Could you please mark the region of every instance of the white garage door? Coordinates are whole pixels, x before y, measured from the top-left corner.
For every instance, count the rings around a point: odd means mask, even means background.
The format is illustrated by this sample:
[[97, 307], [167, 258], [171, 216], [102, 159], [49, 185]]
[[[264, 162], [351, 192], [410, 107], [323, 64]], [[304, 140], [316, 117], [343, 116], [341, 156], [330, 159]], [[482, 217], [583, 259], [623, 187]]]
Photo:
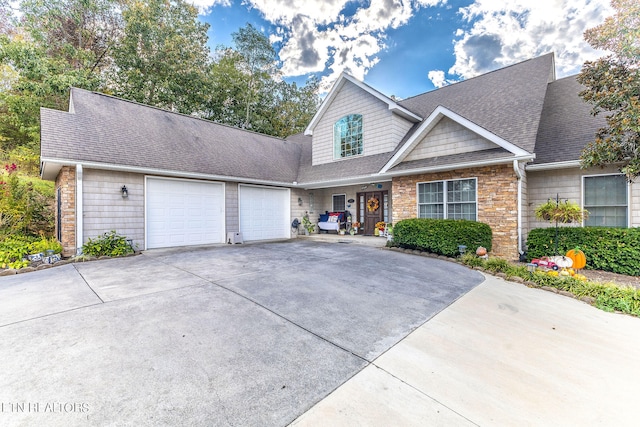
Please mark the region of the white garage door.
[[240, 230], [242, 233], [243, 240], [260, 240], [290, 238], [290, 212], [289, 190], [285, 189], [240, 185], [239, 190]]
[[147, 178], [146, 195], [147, 248], [157, 248], [217, 243], [224, 243], [224, 184], [200, 181], [156, 178]]

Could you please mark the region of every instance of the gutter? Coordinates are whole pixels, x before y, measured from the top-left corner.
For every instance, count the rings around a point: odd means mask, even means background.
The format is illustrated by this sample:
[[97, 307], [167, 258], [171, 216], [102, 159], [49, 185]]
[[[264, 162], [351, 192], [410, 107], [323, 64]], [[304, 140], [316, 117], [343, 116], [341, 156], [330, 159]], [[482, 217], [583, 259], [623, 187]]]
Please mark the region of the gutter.
[[526, 170], [535, 171], [553, 170], [560, 169], [573, 168], [580, 167], [580, 160], [572, 160], [570, 161], [556, 162], [552, 163], [536, 164], [530, 164], [526, 166]]
[[75, 223], [76, 229], [76, 251], [77, 255], [82, 255], [82, 248], [84, 244], [83, 239], [83, 177], [83, 165], [79, 163], [75, 165], [76, 169], [76, 201]]
[[513, 165], [514, 171], [518, 180], [517, 195], [517, 247], [519, 255], [523, 255], [524, 254], [522, 242], [522, 181], [523, 177], [521, 172], [519, 169], [519, 164], [518, 160], [514, 160]]
[[367, 184], [374, 182], [391, 182], [391, 177], [385, 178], [376, 174], [342, 179], [318, 181], [314, 182], [300, 183], [296, 181], [290, 182], [285, 182], [255, 179], [246, 177], [226, 176], [220, 175], [159, 169], [155, 168], [149, 168], [94, 162], [84, 162], [78, 163], [68, 160], [52, 158], [41, 158], [41, 178], [45, 169], [45, 164], [48, 163], [50, 167], [54, 165], [65, 166], [76, 166], [80, 165], [90, 169], [98, 169], [142, 174], [148, 175], [192, 179], [197, 179], [224, 182], [235, 182], [239, 183], [303, 189], [318, 189], [330, 186], [338, 187], [343, 186]]
[[62, 159], [48, 158], [41, 158], [41, 171], [44, 171], [44, 166], [46, 162], [52, 165], [69, 166], [79, 166], [90, 169], [97, 169], [136, 173], [148, 175], [207, 180], [216, 181], [233, 182], [284, 187], [293, 188], [303, 188], [296, 181], [290, 182], [283, 182], [257, 179], [245, 177], [239, 177], [190, 172], [185, 172], [153, 168], [149, 168], [94, 162], [76, 162]]
[[529, 161], [533, 160], [535, 156], [528, 154], [526, 155], [503, 158], [499, 158], [494, 160], [486, 161], [465, 162], [456, 164], [447, 164], [439, 166], [417, 168], [394, 172], [381, 173], [377, 176], [386, 177], [394, 177], [414, 175], [418, 174], [438, 172], [450, 170], [471, 168], [475, 167], [490, 166], [501, 164], [507, 164], [514, 160], [514, 162], [521, 161]]
[[296, 187], [306, 189], [304, 190], [323, 189], [329, 187], [343, 187], [347, 186], [369, 184], [374, 183], [391, 182], [391, 177], [386, 177], [386, 175], [378, 175], [374, 174], [372, 175], [368, 175], [352, 178], [333, 180], [329, 180], [312, 182], [300, 184]]

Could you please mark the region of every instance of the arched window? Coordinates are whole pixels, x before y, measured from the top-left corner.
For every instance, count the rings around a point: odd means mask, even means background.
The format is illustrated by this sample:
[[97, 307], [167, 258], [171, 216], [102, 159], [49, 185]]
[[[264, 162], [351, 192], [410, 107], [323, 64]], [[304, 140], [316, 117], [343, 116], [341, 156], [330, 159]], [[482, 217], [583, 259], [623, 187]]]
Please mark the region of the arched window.
[[343, 158], [362, 154], [363, 148], [362, 115], [356, 114], [351, 114], [339, 119], [334, 125], [334, 159]]

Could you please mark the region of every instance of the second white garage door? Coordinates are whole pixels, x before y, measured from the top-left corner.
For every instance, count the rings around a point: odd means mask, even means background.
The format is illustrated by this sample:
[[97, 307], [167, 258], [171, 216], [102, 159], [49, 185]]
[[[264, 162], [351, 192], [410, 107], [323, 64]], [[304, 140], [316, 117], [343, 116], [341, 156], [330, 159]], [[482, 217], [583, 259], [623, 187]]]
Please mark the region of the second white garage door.
[[146, 183], [146, 208], [147, 248], [157, 248], [218, 243], [224, 243], [224, 184], [220, 183], [190, 180], [155, 178], [148, 177]]
[[290, 238], [290, 194], [288, 189], [243, 185], [239, 185], [239, 196], [240, 230], [245, 241]]

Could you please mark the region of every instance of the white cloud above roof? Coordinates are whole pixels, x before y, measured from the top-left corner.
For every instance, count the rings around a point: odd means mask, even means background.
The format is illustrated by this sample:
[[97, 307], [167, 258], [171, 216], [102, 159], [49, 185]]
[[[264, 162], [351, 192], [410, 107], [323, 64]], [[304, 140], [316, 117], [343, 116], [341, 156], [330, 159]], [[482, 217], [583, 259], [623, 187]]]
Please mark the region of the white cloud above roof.
[[429, 80], [433, 83], [436, 88], [439, 88], [444, 86], [448, 83], [445, 76], [445, 72], [441, 70], [432, 70], [428, 72], [428, 76]]
[[[471, 4], [458, 10], [458, 22], [452, 22], [451, 45], [442, 45], [442, 51], [453, 55], [453, 64], [445, 74], [441, 65], [436, 69], [424, 72], [437, 87], [554, 51], [559, 76], [576, 73], [585, 60], [595, 59], [603, 54], [588, 47], [582, 35], [585, 30], [600, 24], [612, 11], [607, 0], [476, 0]], [[434, 17], [439, 15], [438, 7], [455, 8], [452, 0], [378, 0], [364, 1], [342, 0], [242, 0], [242, 6], [259, 12], [262, 17], [277, 28], [269, 39], [277, 44], [284, 77], [302, 76], [314, 73], [322, 75], [321, 86], [327, 91], [343, 70], [362, 80], [379, 61], [380, 53], [395, 43], [387, 37], [390, 31], [408, 25], [426, 25], [411, 19], [421, 9], [434, 7]], [[191, 0], [204, 14], [215, 5], [231, 6], [232, 0]], [[429, 43], [429, 33], [425, 30], [425, 42]]]
[[282, 70], [285, 76], [298, 76], [312, 73], [329, 72], [322, 79], [322, 87], [327, 90], [341, 72], [345, 71], [362, 80], [370, 69], [379, 61], [377, 54], [385, 48], [386, 31], [406, 24], [417, 8], [442, 3], [444, 0], [421, 0], [417, 1], [399, 0], [372, 1], [368, 5], [360, 6], [347, 15], [346, 10], [352, 2], [345, 0], [247, 0], [247, 3], [261, 11], [265, 18], [278, 26], [278, 37], [283, 41], [279, 54], [283, 64]]
[[470, 28], [458, 31], [456, 35], [458, 39], [454, 41], [455, 64], [448, 70], [450, 74], [468, 78], [498, 68], [555, 51], [556, 65], [560, 76], [577, 72], [585, 60], [591, 60], [603, 55], [602, 52], [594, 51], [583, 39], [583, 31], [600, 24], [612, 11], [607, 0], [512, 0], [508, 2], [497, 0], [477, 0], [472, 4], [459, 10], [464, 21], [471, 24]]
[[[378, 53], [385, 48], [386, 31], [405, 25], [419, 8], [444, 4], [447, 0], [381, 0], [358, 4], [348, 0], [244, 0], [243, 5], [260, 11], [264, 19], [277, 26], [276, 34], [271, 35], [270, 41], [282, 43], [278, 54], [283, 64], [282, 71], [285, 76], [300, 76], [311, 73], [324, 73], [321, 84], [327, 90], [343, 70], [362, 80], [367, 73], [378, 61]], [[193, 2], [205, 13], [214, 5], [228, 5], [230, 0], [194, 0]]]

